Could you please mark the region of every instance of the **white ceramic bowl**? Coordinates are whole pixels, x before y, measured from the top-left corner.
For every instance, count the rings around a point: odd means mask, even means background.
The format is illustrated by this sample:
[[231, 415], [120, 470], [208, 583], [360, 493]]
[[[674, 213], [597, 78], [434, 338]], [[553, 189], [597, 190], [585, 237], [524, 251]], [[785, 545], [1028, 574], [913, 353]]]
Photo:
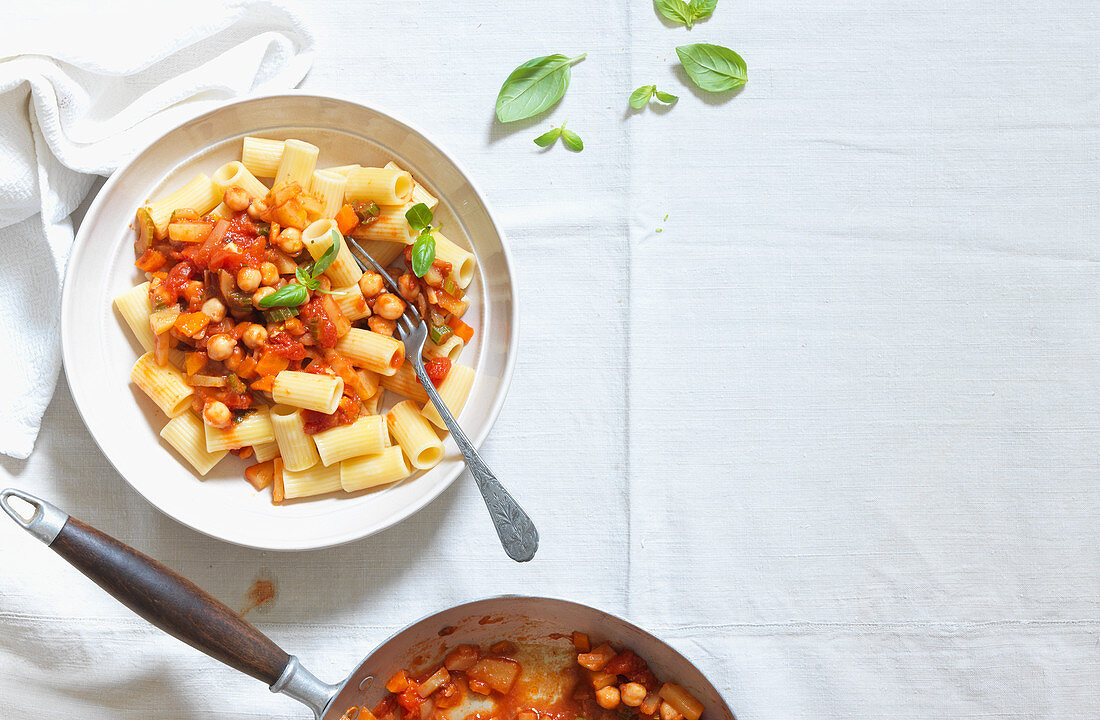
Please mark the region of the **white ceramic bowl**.
[[202, 480], [158, 435], [168, 418], [129, 381], [129, 372], [141, 349], [112, 307], [112, 298], [144, 279], [134, 266], [132, 222], [136, 209], [150, 199], [171, 191], [201, 171], [210, 175], [222, 163], [239, 158], [244, 135], [302, 139], [321, 147], [319, 167], [352, 163], [381, 164], [393, 160], [408, 170], [441, 200], [434, 215], [451, 239], [475, 251], [479, 268], [468, 294], [472, 307], [466, 319], [477, 332], [459, 362], [476, 367], [477, 379], [458, 421], [478, 445], [485, 439], [502, 406], [515, 361], [517, 319], [508, 251], [480, 193], [452, 157], [411, 126], [375, 109], [341, 99], [297, 93], [253, 98], [225, 105], [169, 131], [109, 178], [83, 219], [69, 263], [62, 298], [62, 339], [65, 368], [74, 400], [95, 441], [120, 474], [147, 500], [173, 518], [207, 535], [245, 546], [278, 550], [299, 550], [331, 546], [372, 535], [415, 513], [445, 490], [465, 467], [451, 439], [441, 465], [393, 485], [350, 495], [338, 494], [272, 506], [269, 491], [257, 492], [242, 478], [246, 462], [229, 455]]

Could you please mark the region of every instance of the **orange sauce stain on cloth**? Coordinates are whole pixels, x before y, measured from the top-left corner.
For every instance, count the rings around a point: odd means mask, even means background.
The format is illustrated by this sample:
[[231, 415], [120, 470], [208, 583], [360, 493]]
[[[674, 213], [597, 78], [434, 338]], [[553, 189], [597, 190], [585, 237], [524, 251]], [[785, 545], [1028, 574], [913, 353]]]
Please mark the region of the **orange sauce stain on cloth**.
[[260, 608], [268, 604], [275, 598], [276, 592], [275, 586], [272, 581], [261, 579], [256, 579], [249, 588], [245, 596], [246, 600], [244, 608], [239, 612], [242, 616], [255, 609]]

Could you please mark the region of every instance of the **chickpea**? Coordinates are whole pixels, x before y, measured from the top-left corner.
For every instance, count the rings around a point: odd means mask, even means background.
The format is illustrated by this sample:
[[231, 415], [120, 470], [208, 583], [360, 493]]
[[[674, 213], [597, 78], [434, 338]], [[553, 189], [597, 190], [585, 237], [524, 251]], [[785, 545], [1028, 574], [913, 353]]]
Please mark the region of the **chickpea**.
[[257, 199], [252, 200], [247, 209], [248, 216], [254, 220], [258, 220], [264, 214], [268, 211], [268, 207], [264, 201]]
[[228, 407], [223, 403], [219, 401], [210, 401], [205, 404], [203, 411], [203, 417], [206, 423], [211, 426], [217, 428], [226, 428], [232, 421], [232, 416]]
[[275, 243], [280, 250], [290, 255], [296, 255], [300, 253], [304, 246], [301, 237], [301, 231], [295, 228], [288, 227], [282, 230], [276, 239]]
[[216, 361], [225, 361], [229, 359], [236, 348], [236, 342], [230, 335], [223, 333], [212, 336], [207, 341], [206, 349], [209, 359]]
[[263, 346], [268, 336], [267, 330], [261, 324], [251, 324], [244, 332], [242, 338], [245, 345], [252, 349], [257, 349]]
[[248, 209], [250, 202], [250, 198], [243, 188], [237, 185], [226, 188], [223, 199], [227, 207], [234, 212], [239, 212]]
[[304, 334], [306, 331], [305, 327], [299, 319], [295, 317], [291, 317], [284, 321], [284, 327], [286, 331], [292, 335], [298, 336]]
[[259, 302], [264, 298], [274, 293], [275, 289], [271, 287], [261, 287], [252, 294], [252, 303], [255, 308], [260, 309]]
[[660, 708], [660, 716], [661, 720], [683, 720], [683, 715], [667, 702], [662, 702]]
[[243, 292], [251, 293], [255, 291], [260, 285], [262, 277], [260, 271], [254, 268], [248, 267], [243, 267], [237, 272], [236, 281], [238, 286]]
[[405, 273], [399, 277], [397, 283], [401, 296], [407, 301], [414, 302], [418, 296], [420, 291], [419, 283], [414, 275], [410, 273]]
[[226, 309], [223, 303], [218, 298], [211, 298], [202, 305], [201, 312], [209, 317], [212, 322], [219, 322], [225, 318], [226, 313]]
[[368, 318], [368, 326], [371, 331], [387, 336], [392, 337], [396, 327], [396, 321], [387, 319], [375, 315]]
[[263, 262], [260, 267], [261, 281], [262, 285], [269, 286], [275, 285], [280, 280], [280, 275], [276, 266], [270, 262]]
[[371, 298], [384, 291], [384, 287], [383, 280], [380, 274], [367, 271], [363, 274], [359, 281], [359, 287], [365, 297]]
[[181, 293], [188, 302], [192, 302], [201, 297], [205, 289], [205, 285], [201, 281], [195, 280], [191, 280], [184, 286]]
[[244, 359], [244, 352], [240, 347], [236, 345], [234, 340], [234, 344], [231, 355], [222, 362], [230, 372], [236, 372]]
[[620, 703], [620, 692], [618, 688], [612, 685], [599, 690], [595, 693], [597, 704], [601, 707], [610, 710], [617, 708]]
[[428, 270], [423, 277], [424, 281], [430, 286], [438, 288], [442, 286], [443, 282], [443, 275], [438, 266], [433, 264]]
[[405, 303], [396, 296], [391, 293], [383, 293], [376, 298], [372, 309], [374, 314], [389, 320], [395, 320], [401, 316], [405, 309]]
[[645, 687], [639, 683], [633, 682], [629, 682], [619, 686], [620, 694], [622, 703], [629, 707], [639, 707], [647, 695], [647, 691]]

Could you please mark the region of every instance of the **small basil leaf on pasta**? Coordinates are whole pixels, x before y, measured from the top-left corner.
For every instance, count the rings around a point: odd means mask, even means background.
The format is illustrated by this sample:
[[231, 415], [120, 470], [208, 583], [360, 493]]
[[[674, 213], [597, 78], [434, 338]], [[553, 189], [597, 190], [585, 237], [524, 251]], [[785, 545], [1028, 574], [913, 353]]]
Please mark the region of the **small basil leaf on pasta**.
[[433, 219], [433, 213], [425, 203], [418, 203], [410, 207], [406, 212], [406, 220], [413, 229], [422, 230], [429, 227]]
[[672, 21], [687, 25], [691, 22], [691, 11], [688, 3], [683, 0], [655, 0], [655, 6], [660, 14]]
[[678, 100], [678, 96], [666, 92], [660, 91], [656, 91], [655, 94], [656, 98], [661, 102], [668, 104], [674, 103]]
[[309, 291], [305, 286], [297, 284], [288, 284], [261, 299], [258, 304], [260, 308], [287, 307], [297, 307], [305, 303], [308, 299]]
[[512, 122], [532, 117], [551, 107], [560, 100], [570, 83], [570, 67], [584, 58], [585, 54], [570, 58], [560, 53], [532, 59], [520, 65], [508, 77], [502, 86], [497, 98], [495, 111], [499, 122]]
[[342, 240], [340, 233], [334, 229], [331, 233], [332, 239], [332, 243], [322, 256], [316, 263], [312, 271], [313, 277], [317, 277], [324, 273], [331, 265], [340, 251], [340, 247]]
[[642, 109], [649, 101], [656, 89], [656, 85], [645, 85], [638, 88], [632, 92], [629, 98], [629, 102], [630, 106], [636, 109]]
[[700, 43], [676, 47], [676, 51], [687, 74], [698, 87], [708, 92], [719, 92], [728, 91], [743, 86], [747, 81], [747, 67], [742, 57], [731, 49], [716, 45], [704, 43]]
[[320, 284], [313, 276], [311, 270], [307, 270], [298, 266], [295, 271], [295, 275], [299, 283], [309, 289], [315, 289]]
[[540, 147], [546, 147], [552, 144], [560, 137], [562, 132], [561, 128], [553, 128], [534, 139], [534, 143]]
[[584, 146], [582, 140], [579, 135], [572, 131], [567, 129], [562, 129], [562, 139], [565, 145], [571, 150], [578, 152], [582, 151]]
[[411, 255], [412, 265], [412, 270], [417, 277], [423, 277], [431, 267], [435, 259], [436, 251], [434, 238], [429, 230], [424, 230], [413, 244]]

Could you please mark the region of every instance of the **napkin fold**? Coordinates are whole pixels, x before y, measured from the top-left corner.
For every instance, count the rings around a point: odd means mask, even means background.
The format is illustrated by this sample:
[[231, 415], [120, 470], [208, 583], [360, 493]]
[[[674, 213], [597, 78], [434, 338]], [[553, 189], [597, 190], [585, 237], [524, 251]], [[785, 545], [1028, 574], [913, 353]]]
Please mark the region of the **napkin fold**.
[[60, 287], [74, 234], [70, 216], [88, 193], [97, 175], [108, 175], [132, 154], [171, 127], [236, 97], [294, 87], [303, 79], [312, 64], [313, 38], [295, 14], [280, 2], [223, 3], [193, 0], [185, 3], [93, 3], [85, 7], [70, 3], [41, 1], [6, 15], [0, 28], [0, 200], [0, 244], [6, 256], [0, 267], [0, 334], [6, 345], [0, 358], [0, 453], [24, 459], [30, 454], [61, 365], [59, 325]]

